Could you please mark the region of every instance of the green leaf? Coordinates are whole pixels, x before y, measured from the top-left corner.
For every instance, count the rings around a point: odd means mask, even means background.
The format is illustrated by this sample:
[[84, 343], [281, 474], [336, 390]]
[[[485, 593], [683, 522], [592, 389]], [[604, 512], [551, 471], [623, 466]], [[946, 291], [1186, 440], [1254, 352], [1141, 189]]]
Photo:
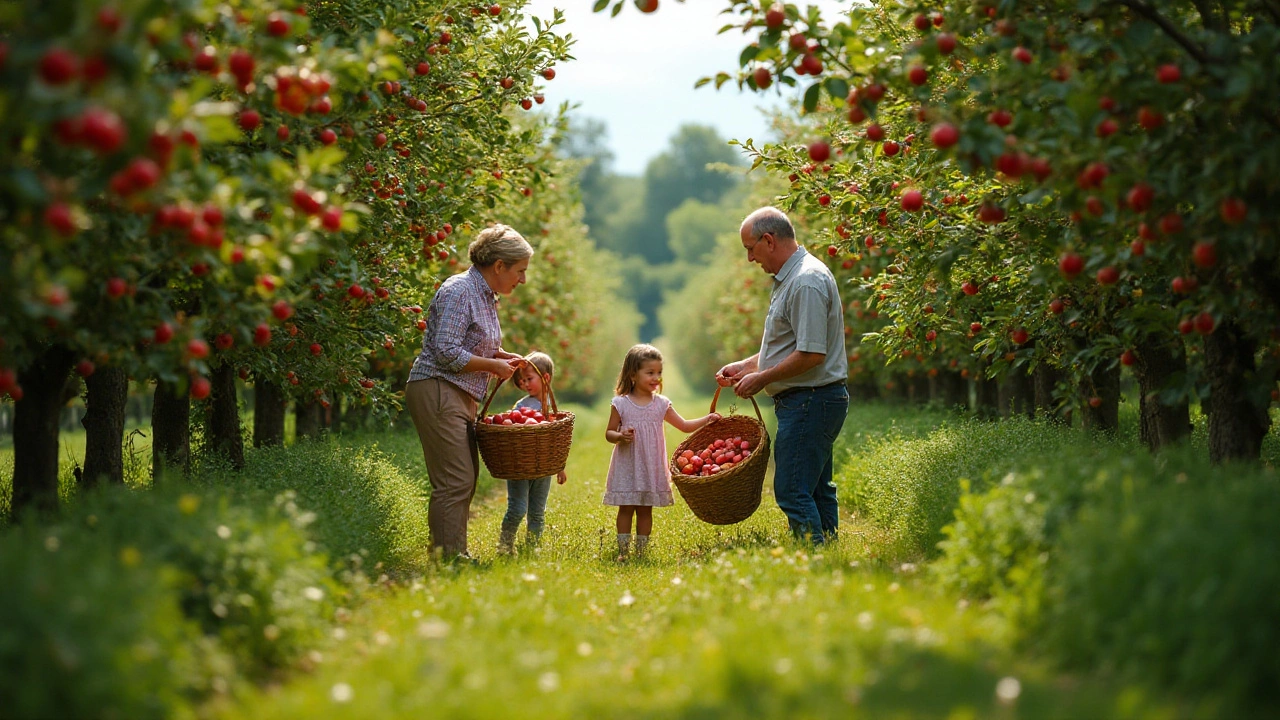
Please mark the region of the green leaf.
[[745, 66], [750, 62], [756, 58], [760, 51], [759, 45], [749, 45], [744, 48], [740, 56], [739, 62], [740, 66]]
[[204, 138], [206, 143], [212, 145], [221, 144], [237, 140], [241, 137], [241, 131], [231, 117], [224, 115], [209, 115], [199, 118], [204, 128]]
[[712, 77], [704, 77], [699, 79], [695, 83], [694, 88], [696, 89], [708, 84], [712, 81]]
[[596, 0], [593, 7], [593, 12], [599, 12], [605, 9], [609, 4], [609, 0]]
[[817, 107], [820, 97], [821, 83], [813, 83], [806, 91], [803, 98], [803, 108], [806, 113], [813, 112]]
[[618, 2], [611, 10], [611, 17], [615, 17], [621, 12], [622, 8], [622, 3]]
[[833, 99], [842, 101], [847, 98], [849, 90], [847, 81], [838, 77], [829, 77], [824, 81], [824, 85], [828, 93]]
[[717, 90], [720, 89], [723, 84], [731, 79], [731, 76], [726, 73], [721, 72], [716, 75], [715, 82], [715, 86]]
[[46, 193], [37, 173], [27, 168], [18, 168], [5, 180], [4, 185], [10, 186], [15, 193], [25, 202], [33, 204], [43, 204], [46, 200]]

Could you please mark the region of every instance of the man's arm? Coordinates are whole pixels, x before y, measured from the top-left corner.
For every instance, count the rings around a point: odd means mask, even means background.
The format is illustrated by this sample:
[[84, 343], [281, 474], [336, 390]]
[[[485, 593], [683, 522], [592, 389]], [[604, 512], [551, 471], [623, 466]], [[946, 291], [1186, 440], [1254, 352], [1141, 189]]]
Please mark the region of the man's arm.
[[796, 350], [783, 359], [779, 364], [761, 372], [749, 373], [741, 377], [735, 386], [735, 393], [742, 397], [750, 397], [758, 393], [767, 385], [794, 377], [804, 373], [822, 364], [825, 360], [825, 353], [807, 352]]

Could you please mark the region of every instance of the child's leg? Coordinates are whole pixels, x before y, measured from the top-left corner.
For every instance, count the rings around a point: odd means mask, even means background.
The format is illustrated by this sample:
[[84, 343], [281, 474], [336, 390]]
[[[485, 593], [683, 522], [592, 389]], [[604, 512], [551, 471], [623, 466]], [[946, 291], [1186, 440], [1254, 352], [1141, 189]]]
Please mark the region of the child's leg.
[[636, 518], [636, 534], [642, 536], [646, 536], [650, 535], [652, 527], [652, 512], [653, 508], [650, 506], [635, 506]]
[[652, 507], [648, 506], [636, 506], [636, 520], [635, 553], [638, 557], [643, 557], [646, 553], [652, 526]]
[[638, 509], [634, 506], [627, 506], [619, 506], [618, 511], [616, 525], [616, 529], [619, 534], [630, 534], [632, 526], [632, 516]]
[[618, 561], [625, 561], [630, 553], [632, 515], [637, 509], [633, 506], [619, 506], [616, 524], [617, 531]]
[[504, 547], [510, 547], [513, 543], [520, 524], [524, 518], [528, 509], [530, 481], [506, 481], [508, 493], [508, 508], [501, 525], [500, 544]]
[[543, 530], [545, 521], [545, 512], [552, 477], [548, 476], [529, 481], [528, 507], [527, 518], [527, 531], [530, 539], [535, 540], [540, 536]]

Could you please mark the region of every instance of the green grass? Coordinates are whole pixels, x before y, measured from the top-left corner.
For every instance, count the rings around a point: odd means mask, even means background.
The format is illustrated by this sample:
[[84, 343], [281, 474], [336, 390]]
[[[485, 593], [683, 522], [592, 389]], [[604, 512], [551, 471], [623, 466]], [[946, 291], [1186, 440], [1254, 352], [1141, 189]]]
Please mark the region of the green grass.
[[[608, 407], [579, 407], [568, 485], [553, 486], [542, 543], [510, 557], [496, 555], [496, 543], [506, 495], [499, 490], [476, 500], [470, 548], [479, 564], [434, 566], [414, 581], [383, 587], [343, 614], [313, 673], [217, 706], [214, 714], [229, 718], [295, 718], [495, 717], [515, 711], [534, 717], [1141, 717], [1180, 717], [1188, 711], [1135, 686], [1121, 687], [1090, 677], [1068, 677], [1014, 651], [1002, 617], [938, 590], [921, 567], [872, 558], [885, 547], [876, 533], [851, 516], [839, 541], [817, 555], [790, 540], [782, 514], [768, 495], [756, 515], [739, 525], [719, 529], [697, 521], [682, 501], [655, 512], [651, 557], [621, 565], [614, 560], [614, 509], [600, 504], [611, 447], [602, 438]], [[845, 426], [844, 453], [858, 459], [884, 437], [922, 437], [947, 414], [875, 405], [854, 407]], [[668, 367], [667, 390], [685, 417], [704, 413], [710, 398], [691, 396]], [[682, 436], [670, 433], [669, 448]], [[761, 411], [772, 422], [771, 406]]]
[[[339, 435], [320, 443], [250, 454], [245, 489], [265, 496], [293, 489], [299, 508], [316, 514], [311, 536], [337, 556], [362, 550], [398, 571], [349, 597], [323, 642], [290, 677], [210, 701], [201, 712], [222, 717], [490, 717], [515, 710], [537, 717], [1071, 717], [1190, 717], [1205, 709], [1191, 701], [1100, 673], [1068, 675], [1022, 649], [1007, 615], [943, 587], [921, 562], [921, 547], [951, 515], [962, 476], [984, 477], [1016, 458], [1044, 457], [1044, 442], [1063, 447], [1090, 442], [1085, 436], [1023, 423], [970, 423], [946, 411], [879, 404], [852, 407], [837, 453], [842, 503], [841, 538], [818, 554], [793, 542], [769, 489], [756, 516], [734, 527], [713, 527], [696, 520], [683, 502], [656, 511], [650, 558], [625, 564], [614, 562], [614, 509], [601, 503], [611, 447], [602, 439], [609, 406], [605, 400], [591, 407], [570, 406], [578, 417], [567, 486], [553, 485], [543, 542], [508, 558], [497, 554], [498, 530], [505, 507], [504, 485], [484, 474], [473, 508], [470, 541], [477, 565], [437, 565], [426, 561], [423, 525], [427, 487], [419, 443], [411, 430]], [[666, 391], [686, 418], [706, 413], [711, 398], [691, 393], [668, 362]], [[749, 403], [723, 396], [718, 411], [753, 412]], [[877, 511], [868, 502], [871, 490], [880, 499], [904, 496]], [[762, 416], [773, 429], [772, 402], [762, 400]], [[668, 428], [668, 448], [684, 437]], [[1026, 438], [1026, 446], [1008, 448], [1009, 439]], [[77, 432], [63, 437], [74, 453]]]

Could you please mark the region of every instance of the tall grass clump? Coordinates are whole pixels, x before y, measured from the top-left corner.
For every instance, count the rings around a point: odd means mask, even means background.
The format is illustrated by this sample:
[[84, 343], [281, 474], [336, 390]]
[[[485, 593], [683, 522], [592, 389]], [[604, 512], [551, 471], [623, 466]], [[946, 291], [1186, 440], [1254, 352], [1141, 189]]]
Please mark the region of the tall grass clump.
[[922, 437], [896, 432], [868, 440], [863, 449], [844, 461], [837, 481], [843, 501], [864, 513], [888, 532], [890, 546], [885, 550], [897, 556], [934, 555], [944, 527], [951, 519], [960, 499], [962, 483], [966, 479], [973, 490], [981, 489], [1032, 458], [1057, 456], [1085, 441], [1078, 433], [1052, 424], [1017, 418], [994, 423], [969, 420], [943, 424]]
[[142, 561], [138, 548], [109, 546], [62, 530], [21, 524], [0, 538], [0, 655], [0, 705], [3, 716], [18, 718], [59, 717], [160, 718], [173, 716], [191, 696], [208, 687], [211, 678], [229, 666], [214, 648], [202, 643], [200, 629], [184, 615], [180, 600], [181, 575], [169, 567]]
[[272, 496], [284, 492], [293, 492], [295, 503], [311, 514], [310, 536], [335, 559], [359, 558], [373, 566], [406, 567], [425, 556], [429, 542], [425, 477], [421, 480], [406, 475], [403, 466], [373, 446], [353, 447], [334, 442], [305, 442], [290, 446], [261, 449], [250, 454], [248, 466], [242, 472], [213, 471], [201, 480], [213, 486], [228, 486], [243, 494]]
[[224, 692], [247, 680], [261, 680], [293, 664], [322, 638], [332, 615], [338, 589], [326, 558], [304, 534], [309, 518], [286, 494], [274, 502], [243, 504], [226, 491], [168, 482], [146, 490], [110, 487], [86, 493], [53, 525], [28, 517], [0, 537], [0, 618], [0, 707], [14, 708], [17, 717], [168, 717], [208, 692]]
[[932, 572], [944, 588], [987, 601], [1010, 620], [1016, 637], [1074, 669], [1105, 669], [1131, 680], [1164, 686], [1214, 703], [1211, 713], [1253, 713], [1280, 705], [1280, 656], [1273, 651], [1280, 641], [1280, 540], [1273, 529], [1280, 514], [1280, 480], [1274, 470], [1251, 464], [1227, 468], [1211, 465], [1193, 445], [1176, 448], [1154, 457], [1145, 452], [1083, 445], [1074, 453], [1028, 458], [996, 482], [989, 473], [981, 488], [965, 488]]
[[1280, 513], [1280, 480], [1274, 470], [1214, 467], [1197, 454], [1182, 453], [1157, 463], [1148, 459], [1131, 468], [1098, 468], [1098, 491], [1081, 508], [1076, 522], [1065, 527], [1048, 567], [1042, 625], [1036, 628], [1048, 649], [1074, 667], [1109, 667], [1127, 676], [1150, 677], [1181, 690], [1212, 695], [1240, 705], [1225, 711], [1252, 714], [1280, 709], [1280, 569], [1280, 537], [1275, 530]]

